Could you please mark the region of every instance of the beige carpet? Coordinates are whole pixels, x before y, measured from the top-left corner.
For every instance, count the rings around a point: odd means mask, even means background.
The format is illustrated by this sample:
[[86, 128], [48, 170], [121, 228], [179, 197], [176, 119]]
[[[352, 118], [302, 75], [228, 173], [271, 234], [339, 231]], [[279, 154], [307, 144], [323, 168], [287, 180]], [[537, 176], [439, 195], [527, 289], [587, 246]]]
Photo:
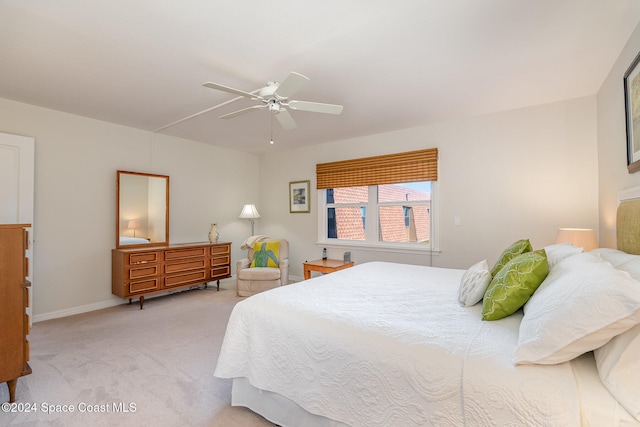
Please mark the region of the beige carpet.
[[[235, 295], [235, 284], [233, 280], [222, 281], [220, 292], [216, 291], [215, 286], [147, 300], [142, 311], [137, 304], [123, 305], [89, 313], [37, 323], [33, 327], [29, 336], [33, 374], [18, 380], [15, 409], [21, 409], [20, 413], [0, 412], [0, 425], [31, 426], [248, 426], [274, 426], [269, 422], [245, 408], [230, 406], [231, 381], [217, 378], [213, 375], [229, 315], [234, 305], [242, 299]], [[7, 386], [0, 384], [0, 402], [8, 402]]]

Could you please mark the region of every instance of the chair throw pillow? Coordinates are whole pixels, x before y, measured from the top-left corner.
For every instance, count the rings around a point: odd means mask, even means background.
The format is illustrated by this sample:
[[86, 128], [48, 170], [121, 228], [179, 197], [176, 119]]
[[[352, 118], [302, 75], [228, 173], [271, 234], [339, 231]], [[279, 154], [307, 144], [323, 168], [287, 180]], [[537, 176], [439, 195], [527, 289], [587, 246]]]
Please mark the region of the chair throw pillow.
[[529, 252], [519, 255], [508, 262], [496, 275], [491, 282], [484, 296], [482, 316], [482, 320], [498, 320], [513, 314], [526, 303], [547, 276], [549, 272], [548, 262], [545, 251], [541, 249], [533, 252]]
[[489, 269], [488, 261], [485, 259], [471, 266], [462, 276], [459, 291], [459, 301], [462, 306], [473, 306], [481, 300], [492, 278]]
[[496, 275], [510, 260], [523, 253], [532, 252], [532, 247], [528, 239], [523, 239], [515, 242], [504, 250], [496, 262], [494, 266], [491, 271], [492, 278], [496, 276]]
[[255, 242], [253, 248], [253, 256], [250, 267], [279, 267], [279, 255], [280, 241], [274, 241], [272, 242]]

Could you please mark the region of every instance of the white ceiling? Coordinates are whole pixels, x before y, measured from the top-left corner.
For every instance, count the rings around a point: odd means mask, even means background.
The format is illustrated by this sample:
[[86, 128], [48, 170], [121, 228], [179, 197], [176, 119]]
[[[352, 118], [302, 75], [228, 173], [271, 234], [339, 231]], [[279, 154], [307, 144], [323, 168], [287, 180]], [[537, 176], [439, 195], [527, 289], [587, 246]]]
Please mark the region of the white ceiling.
[[230, 94], [202, 87], [203, 83], [211, 81], [249, 92], [258, 89], [271, 80], [282, 81], [292, 70], [307, 76], [312, 80], [291, 98], [344, 105], [344, 112], [338, 116], [296, 111], [291, 112], [299, 127], [285, 132], [274, 119], [273, 128], [275, 145], [269, 146], [269, 112], [261, 110], [227, 120], [217, 117], [253, 104], [251, 100], [242, 99], [159, 132], [258, 154], [421, 125], [431, 122], [558, 101], [596, 93], [640, 19], [640, 0], [625, 0], [326, 0], [322, 1], [266, 0], [0, 0], [0, 97], [147, 130], [155, 130], [236, 97]]

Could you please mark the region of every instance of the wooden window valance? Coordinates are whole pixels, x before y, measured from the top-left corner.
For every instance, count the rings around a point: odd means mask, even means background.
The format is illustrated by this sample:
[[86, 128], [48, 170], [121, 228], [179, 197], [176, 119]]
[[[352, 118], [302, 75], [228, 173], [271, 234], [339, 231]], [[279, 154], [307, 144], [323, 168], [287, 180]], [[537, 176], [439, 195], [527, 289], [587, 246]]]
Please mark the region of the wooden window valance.
[[437, 165], [438, 153], [437, 148], [348, 160], [318, 164], [316, 166], [317, 189], [388, 184], [421, 181], [437, 181]]

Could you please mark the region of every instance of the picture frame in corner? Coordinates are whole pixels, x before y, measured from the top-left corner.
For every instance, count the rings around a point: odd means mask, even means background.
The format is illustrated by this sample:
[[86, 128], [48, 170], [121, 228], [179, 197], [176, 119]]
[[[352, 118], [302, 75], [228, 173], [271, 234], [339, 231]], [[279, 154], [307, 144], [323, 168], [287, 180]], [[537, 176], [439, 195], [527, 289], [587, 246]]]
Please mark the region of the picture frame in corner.
[[289, 183], [289, 193], [290, 213], [310, 213], [310, 180], [304, 181], [294, 181]]
[[640, 171], [640, 65], [640, 52], [634, 59], [630, 66], [625, 73], [623, 78], [625, 102], [626, 129], [627, 139], [627, 168], [629, 173]]

